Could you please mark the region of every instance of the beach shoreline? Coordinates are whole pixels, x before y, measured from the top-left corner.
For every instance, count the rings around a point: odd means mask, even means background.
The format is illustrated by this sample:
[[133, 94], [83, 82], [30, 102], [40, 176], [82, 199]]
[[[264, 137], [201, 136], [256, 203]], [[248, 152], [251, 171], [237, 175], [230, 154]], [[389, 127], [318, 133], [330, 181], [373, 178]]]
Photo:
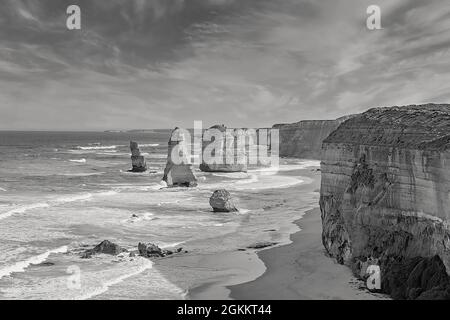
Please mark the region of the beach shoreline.
[[295, 222], [301, 230], [291, 235], [292, 243], [285, 245], [260, 251], [256, 254], [264, 263], [266, 270], [263, 275], [250, 282], [229, 286], [230, 294], [230, 299], [243, 300], [247, 299], [260, 300], [307, 300], [314, 299], [363, 300], [387, 299], [385, 295], [371, 293], [360, 287], [364, 284], [355, 278], [348, 267], [339, 264], [327, 256], [321, 242], [321, 221], [319, 207], [306, 212], [304, 216]]

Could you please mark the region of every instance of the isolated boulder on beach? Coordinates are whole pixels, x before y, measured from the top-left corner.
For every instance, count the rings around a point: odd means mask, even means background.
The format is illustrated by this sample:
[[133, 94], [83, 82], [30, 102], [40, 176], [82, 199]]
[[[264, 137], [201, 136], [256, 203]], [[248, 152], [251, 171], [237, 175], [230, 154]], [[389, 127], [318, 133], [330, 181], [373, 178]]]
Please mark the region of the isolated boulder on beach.
[[147, 169], [146, 162], [144, 156], [141, 155], [140, 150], [137, 143], [133, 141], [130, 141], [131, 158], [132, 162], [132, 169], [128, 171], [133, 172], [145, 172]]
[[167, 163], [164, 172], [163, 181], [166, 181], [168, 187], [175, 187], [179, 186], [184, 187], [193, 187], [197, 186], [197, 181], [192, 171], [192, 166], [190, 158], [191, 156], [188, 146], [191, 142], [189, 141], [185, 130], [176, 127], [172, 132], [168, 145], [168, 154]]
[[209, 202], [214, 212], [234, 212], [238, 211], [234, 203], [231, 198], [231, 194], [226, 190], [224, 189], [220, 189], [222, 190], [216, 190], [212, 195], [209, 200]]

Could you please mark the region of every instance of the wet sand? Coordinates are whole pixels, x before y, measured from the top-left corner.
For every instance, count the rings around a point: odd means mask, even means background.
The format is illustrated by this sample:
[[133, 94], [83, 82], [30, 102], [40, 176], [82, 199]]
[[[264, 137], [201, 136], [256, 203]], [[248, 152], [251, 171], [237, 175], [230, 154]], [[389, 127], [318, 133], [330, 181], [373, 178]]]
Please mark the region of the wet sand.
[[258, 252], [258, 256], [264, 263], [267, 269], [265, 273], [254, 281], [229, 287], [231, 291], [230, 298], [235, 299], [266, 299], [270, 300], [283, 299], [289, 300], [310, 299], [386, 299], [381, 295], [373, 294], [358, 287], [363, 283], [354, 278], [348, 268], [338, 264], [326, 256], [321, 241], [321, 222], [320, 211], [318, 208], [309, 211], [300, 219], [296, 222], [302, 230], [291, 236], [292, 244], [273, 248]]

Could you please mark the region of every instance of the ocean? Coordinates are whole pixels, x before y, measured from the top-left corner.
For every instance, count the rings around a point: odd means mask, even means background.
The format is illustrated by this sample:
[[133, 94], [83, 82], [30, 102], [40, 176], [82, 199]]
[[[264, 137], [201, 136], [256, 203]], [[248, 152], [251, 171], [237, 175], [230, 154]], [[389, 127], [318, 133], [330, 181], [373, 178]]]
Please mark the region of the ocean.
[[[158, 263], [141, 257], [99, 255], [89, 259], [80, 259], [80, 253], [106, 239], [116, 243], [127, 249], [136, 249], [139, 242], [151, 242], [166, 249], [183, 247], [183, 256], [203, 256], [235, 251], [260, 241], [270, 241], [282, 244], [289, 243], [289, 235], [299, 230], [293, 222], [318, 203], [318, 190], [303, 188], [313, 180], [311, 172], [320, 165], [317, 160], [281, 159], [279, 171], [268, 168], [250, 170], [246, 173], [205, 173], [193, 168], [198, 181], [198, 188], [163, 188], [161, 181], [166, 160], [170, 130], [155, 130], [142, 132], [0, 132], [0, 299], [184, 299], [189, 287], [201, 285], [202, 280], [197, 267], [171, 270], [170, 266], [159, 269]], [[238, 205], [239, 213], [213, 214], [208, 201], [213, 191], [220, 188], [229, 190]], [[137, 141], [149, 167], [149, 173], [128, 173], [131, 166], [129, 140]]]

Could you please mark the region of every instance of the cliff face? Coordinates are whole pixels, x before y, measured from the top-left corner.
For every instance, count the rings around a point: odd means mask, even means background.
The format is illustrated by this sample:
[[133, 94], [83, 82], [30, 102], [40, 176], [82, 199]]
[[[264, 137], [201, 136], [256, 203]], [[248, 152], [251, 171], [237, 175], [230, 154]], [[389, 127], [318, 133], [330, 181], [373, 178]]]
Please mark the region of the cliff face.
[[[430, 105], [371, 109], [344, 122], [324, 140], [321, 168], [322, 174], [320, 202], [323, 226], [322, 240], [327, 252], [339, 262], [351, 266], [355, 274], [363, 275], [362, 265], [369, 259], [377, 259], [381, 267], [382, 290], [398, 298], [421, 298], [435, 296], [436, 279], [437, 275], [443, 288], [438, 297], [450, 297], [450, 287], [446, 271], [450, 272], [450, 105]], [[420, 265], [422, 269], [429, 265], [435, 270], [441, 270], [440, 274], [412, 272]], [[411, 274], [419, 274], [421, 278], [415, 282]]]
[[272, 127], [279, 130], [279, 137], [280, 141], [279, 146], [279, 155], [282, 157], [293, 157], [307, 159], [320, 159], [323, 140], [341, 124], [341, 123], [349, 117], [345, 117], [335, 120], [310, 120], [289, 124], [276, 124]]

